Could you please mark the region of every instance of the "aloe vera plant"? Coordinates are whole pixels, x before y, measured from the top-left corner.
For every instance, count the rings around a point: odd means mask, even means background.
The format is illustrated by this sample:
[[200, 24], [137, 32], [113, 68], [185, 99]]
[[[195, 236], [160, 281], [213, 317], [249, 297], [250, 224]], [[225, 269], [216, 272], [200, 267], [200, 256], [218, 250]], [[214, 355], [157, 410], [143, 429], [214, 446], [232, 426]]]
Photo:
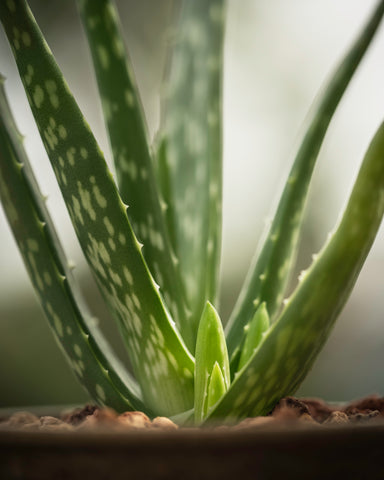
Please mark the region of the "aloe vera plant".
[[373, 14], [323, 90], [297, 154], [264, 245], [255, 258], [225, 331], [217, 310], [221, 226], [222, 168], [222, 82], [225, 0], [184, 0], [180, 11], [176, 35], [170, 49], [159, 132], [155, 144], [150, 144], [133, 69], [122, 39], [117, 11], [111, 1], [78, 0], [78, 7], [91, 52], [116, 171], [115, 180], [25, 0], [5, 0], [0, 3], [0, 18], [14, 55], [27, 96], [77, 236], [104, 299], [118, 325], [132, 365], [133, 376], [120, 364], [90, 317], [79, 294], [59, 240], [32, 171], [4, 92], [4, 78], [0, 86], [0, 196], [8, 219], [38, 297], [55, 336], [79, 380], [96, 402], [121, 410], [139, 409], [150, 415], [169, 415], [181, 422], [193, 418], [196, 424], [216, 419], [226, 421], [267, 413], [282, 396], [294, 393], [322, 347], [355, 282], [380, 225], [384, 210], [384, 123], [378, 129], [368, 149], [341, 220], [288, 299], [283, 301], [289, 275], [294, 265], [308, 189], [319, 150], [335, 110], [376, 31], [384, 12], [384, 1], [379, 1]]

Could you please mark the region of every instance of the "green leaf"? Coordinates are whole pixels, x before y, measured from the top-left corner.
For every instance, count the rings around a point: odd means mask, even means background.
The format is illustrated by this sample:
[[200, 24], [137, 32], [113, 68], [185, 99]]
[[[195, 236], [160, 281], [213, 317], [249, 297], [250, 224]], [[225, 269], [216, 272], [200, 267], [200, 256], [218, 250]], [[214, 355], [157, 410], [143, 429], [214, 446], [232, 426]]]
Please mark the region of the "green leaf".
[[158, 175], [167, 208], [165, 212], [172, 243], [181, 268], [184, 289], [191, 314], [191, 322], [195, 336], [201, 313], [207, 300], [216, 304], [221, 242], [222, 168], [222, 77], [225, 4], [224, 0], [185, 0], [182, 4], [178, 29], [174, 37], [170, 63], [164, 88], [165, 95], [162, 106], [161, 125], [159, 136]]
[[128, 216], [135, 232], [139, 239], [144, 244], [143, 255], [157, 283], [161, 286], [163, 295], [174, 319], [185, 341], [190, 349], [194, 348], [194, 340], [187, 316], [186, 306], [177, 263], [173, 253], [160, 202], [159, 190], [156, 180], [154, 165], [149, 147], [144, 115], [131, 61], [126, 53], [116, 10], [111, 1], [78, 0], [79, 9], [91, 52], [100, 94], [105, 121], [113, 154], [120, 194], [124, 202], [129, 204]]
[[98, 145], [78, 107], [25, 1], [0, 3], [0, 16], [13, 51], [20, 74], [36, 121], [81, 246], [94, 274], [101, 292], [118, 323], [127, 346], [135, 375], [139, 379], [145, 404], [157, 414], [167, 415], [184, 411], [192, 407], [194, 361], [181, 339], [159, 294], [158, 287], [150, 273], [141, 253], [141, 247], [131, 228], [124, 205]]
[[122, 368], [111, 352], [96, 325], [81, 305], [82, 301], [75, 287], [75, 283], [48, 212], [32, 171], [22, 143], [22, 137], [18, 132], [6, 99], [2, 81], [0, 77], [0, 195], [4, 209], [37, 295], [57, 341], [79, 381], [99, 404], [105, 404], [119, 411], [138, 409], [148, 411], [142, 401], [137, 384]]
[[267, 331], [270, 325], [269, 317], [265, 302], [263, 302], [257, 309], [249, 325], [245, 326], [246, 333], [245, 338], [244, 345], [241, 351], [241, 354], [237, 370], [240, 371], [252, 356], [254, 352], [259, 345], [263, 337]]
[[194, 408], [190, 409], [190, 410], [173, 415], [169, 417], [172, 421], [178, 425], [191, 425], [193, 424], [194, 416]]
[[233, 419], [253, 415], [261, 415], [270, 411], [279, 399], [294, 392], [306, 375], [327, 338], [333, 324], [345, 303], [352, 289], [376, 235], [384, 213], [384, 122], [374, 137], [366, 154], [348, 203], [340, 223], [307, 272], [300, 277], [300, 282], [293, 294], [287, 301], [284, 309], [246, 366], [238, 373], [226, 394], [210, 414], [209, 418]]
[[212, 407], [220, 400], [227, 390], [228, 388], [225, 381], [222, 371], [219, 366], [218, 362], [215, 362], [212, 372], [210, 376], [208, 387], [207, 398], [207, 412], [205, 412], [205, 416], [209, 412]]
[[289, 275], [296, 256], [299, 235], [309, 184], [318, 154], [327, 129], [338, 104], [344, 93], [347, 86], [369, 45], [377, 29], [384, 12], [384, 1], [380, 1], [362, 32], [350, 49], [326, 86], [319, 98], [308, 128], [296, 157], [267, 237], [260, 254], [255, 257], [248, 274], [233, 312], [226, 327], [227, 341], [231, 361], [236, 348], [243, 340], [243, 329], [252, 316], [255, 308], [260, 304], [265, 301], [268, 306], [268, 311], [272, 321], [281, 305]]
[[[195, 422], [198, 423], [202, 421], [208, 413], [209, 403], [209, 387], [213, 371], [216, 364], [218, 365], [224, 380], [225, 389], [228, 389], [230, 382], [230, 378], [228, 354], [222, 325], [219, 317], [213, 306], [207, 302], [201, 318], [197, 336], [195, 366], [195, 401], [194, 405], [195, 415]], [[211, 388], [211, 403], [217, 394], [213, 391], [218, 387], [218, 380], [216, 377]]]

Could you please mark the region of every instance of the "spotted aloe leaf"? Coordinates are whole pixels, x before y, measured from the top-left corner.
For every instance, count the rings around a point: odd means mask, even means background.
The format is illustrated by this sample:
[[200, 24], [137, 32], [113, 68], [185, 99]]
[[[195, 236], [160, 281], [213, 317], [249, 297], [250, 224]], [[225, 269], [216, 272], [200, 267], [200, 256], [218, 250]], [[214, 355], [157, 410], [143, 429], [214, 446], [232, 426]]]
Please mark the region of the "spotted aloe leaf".
[[0, 78], [0, 195], [4, 209], [36, 292], [58, 342], [62, 347], [76, 375], [81, 383], [98, 403], [111, 406], [120, 412], [129, 409], [146, 409], [140, 397], [140, 391], [135, 381], [123, 370], [114, 357], [94, 322], [81, 304], [78, 291], [76, 291], [73, 278], [40, 191], [34, 177], [22, 143], [22, 138], [17, 130], [6, 99], [3, 85]]
[[164, 96], [159, 142], [158, 175], [166, 206], [166, 217], [174, 250], [180, 262], [184, 288], [191, 313], [191, 324], [196, 336], [201, 313], [207, 300], [216, 305], [221, 234], [222, 160], [221, 129], [222, 57], [225, 4], [223, 0], [187, 0], [182, 3], [177, 33], [174, 37], [167, 77], [164, 86]]
[[129, 204], [128, 217], [140, 241], [144, 243], [143, 255], [157, 283], [161, 285], [163, 295], [174, 319], [185, 341], [190, 349], [195, 348], [190, 326], [187, 321], [186, 306], [176, 259], [173, 254], [163, 215], [157, 182], [155, 176], [154, 163], [150, 149], [143, 111], [131, 61], [126, 53], [116, 10], [111, 1], [78, 0], [78, 4], [93, 60], [106, 124], [112, 149], [120, 193], [124, 202]]
[[12, 48], [21, 77], [36, 121], [81, 246], [95, 276], [102, 294], [112, 313], [118, 322], [129, 353], [135, 375], [139, 379], [145, 404], [159, 414], [171, 414], [191, 408], [193, 403], [193, 382], [194, 362], [177, 331], [161, 298], [157, 286], [143, 258], [140, 245], [129, 223], [125, 205], [122, 201], [102, 154], [63, 77], [25, 1], [0, 2], [0, 17]]
[[236, 359], [236, 349], [240, 348], [243, 340], [243, 329], [253, 316], [255, 310], [262, 302], [266, 302], [267, 309], [272, 321], [282, 303], [285, 289], [296, 255], [299, 236], [309, 184], [320, 148], [332, 117], [354, 73], [369, 45], [376, 31], [384, 13], [384, 2], [380, 1], [362, 32], [350, 49], [321, 94], [308, 128], [296, 157], [264, 245], [254, 260], [246, 279], [238, 300], [226, 328], [228, 347], [232, 360]]
[[376, 235], [384, 213], [384, 122], [370, 144], [340, 223], [307, 272], [300, 276], [300, 282], [276, 321], [250, 360], [237, 374], [228, 391], [211, 413], [209, 418], [239, 418], [249, 415], [259, 415], [267, 413], [280, 398], [294, 392], [303, 379], [326, 340], [332, 326], [348, 297]]

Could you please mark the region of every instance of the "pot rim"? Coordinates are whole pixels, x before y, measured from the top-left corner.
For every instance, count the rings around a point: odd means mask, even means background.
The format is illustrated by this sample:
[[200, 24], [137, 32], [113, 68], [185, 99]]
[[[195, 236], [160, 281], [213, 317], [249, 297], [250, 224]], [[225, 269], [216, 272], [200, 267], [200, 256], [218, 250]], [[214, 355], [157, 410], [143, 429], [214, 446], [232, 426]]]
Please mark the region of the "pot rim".
[[105, 448], [115, 449], [119, 447], [139, 448], [153, 446], [165, 448], [178, 446], [182, 447], [196, 445], [209, 447], [229, 444], [240, 447], [245, 444], [263, 445], [264, 449], [268, 444], [275, 445], [277, 438], [279, 443], [293, 442], [297, 440], [310, 442], [314, 440], [319, 441], [329, 438], [337, 442], [343, 442], [347, 439], [360, 442], [373, 437], [384, 439], [384, 421], [380, 420], [369, 424], [317, 425], [304, 425], [293, 422], [286, 422], [282, 425], [276, 426], [262, 426], [239, 429], [205, 428], [182, 428], [170, 431], [158, 429], [119, 430], [112, 430], [102, 426], [92, 429], [61, 431], [25, 431], [14, 429], [8, 429], [0, 430], [0, 447], [36, 445], [46, 446], [95, 447], [101, 445]]

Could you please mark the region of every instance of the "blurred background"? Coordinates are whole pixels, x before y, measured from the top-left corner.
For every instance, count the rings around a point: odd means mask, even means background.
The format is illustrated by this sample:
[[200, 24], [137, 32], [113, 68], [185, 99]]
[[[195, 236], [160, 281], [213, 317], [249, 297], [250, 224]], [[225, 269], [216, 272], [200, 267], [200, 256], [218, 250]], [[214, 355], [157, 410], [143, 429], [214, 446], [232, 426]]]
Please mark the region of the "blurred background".
[[[310, 106], [320, 87], [356, 35], [376, 2], [372, 0], [289, 0], [229, 0], [225, 55], [224, 94], [224, 216], [221, 311], [224, 322], [228, 317], [260, 237], [272, 214], [286, 177]], [[88, 398], [74, 378], [51, 334], [35, 297], [3, 213], [0, 208], [0, 406], [22, 406], [40, 404], [82, 403]], [[324, 144], [314, 177], [297, 268], [298, 272], [310, 264], [311, 254], [317, 252], [333, 227], [345, 202], [367, 145], [384, 116], [384, 23], [340, 105]], [[373, 393], [384, 394], [383, 274], [384, 270], [384, 239], [382, 227], [351, 297], [322, 352], [297, 394], [341, 401]], [[25, 144], [42, 190], [49, 197], [48, 204], [68, 256], [77, 264], [77, 278], [92, 309], [124, 361], [124, 352], [112, 323], [99, 298], [95, 285], [85, 264], [35, 126], [4, 33], [0, 30], [0, 72], [7, 77], [6, 88], [19, 128], [26, 137]], [[68, 82], [108, 159], [110, 155], [102, 121], [90, 59], [74, 1], [52, 0], [30, 0], [31, 7]], [[151, 135], [156, 132], [159, 116], [159, 100], [167, 39], [172, 17], [172, 2], [168, 0], [117, 0], [126, 41], [136, 72]]]

